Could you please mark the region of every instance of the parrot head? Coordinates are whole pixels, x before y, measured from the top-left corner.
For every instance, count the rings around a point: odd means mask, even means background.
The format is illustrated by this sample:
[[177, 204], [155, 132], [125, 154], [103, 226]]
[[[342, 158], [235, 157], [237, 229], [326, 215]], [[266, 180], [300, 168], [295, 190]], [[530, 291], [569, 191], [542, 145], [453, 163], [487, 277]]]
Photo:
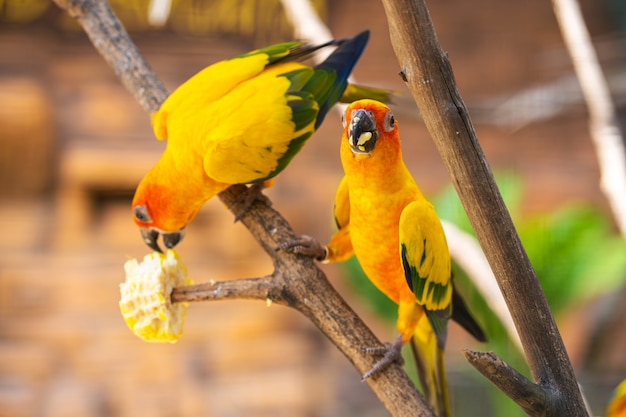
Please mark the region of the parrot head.
[[180, 210], [174, 210], [178, 199], [164, 198], [159, 198], [168, 194], [161, 192], [163, 187], [148, 181], [146, 176], [137, 188], [132, 204], [132, 213], [135, 224], [139, 227], [144, 242], [152, 249], [159, 252], [163, 252], [158, 243], [159, 236], [161, 236], [165, 247], [169, 249], [173, 248], [182, 241], [185, 233], [185, 228], [187, 221], [187, 217], [183, 217], [186, 220], [182, 222], [177, 221], [180, 217], [173, 214]]
[[391, 132], [397, 135], [397, 125], [394, 117], [390, 109], [382, 103], [372, 100], [360, 100], [354, 102], [349, 105], [343, 117], [344, 132], [351, 150], [356, 155], [370, 155], [375, 148], [381, 137], [388, 137]]

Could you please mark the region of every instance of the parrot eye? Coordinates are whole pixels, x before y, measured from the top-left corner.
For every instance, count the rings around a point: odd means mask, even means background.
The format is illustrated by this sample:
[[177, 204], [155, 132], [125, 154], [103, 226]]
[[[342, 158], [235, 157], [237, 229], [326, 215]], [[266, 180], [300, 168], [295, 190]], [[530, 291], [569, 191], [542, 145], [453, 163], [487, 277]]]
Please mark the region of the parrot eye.
[[385, 121], [384, 119], [383, 127], [386, 132], [389, 132], [394, 129], [395, 125], [395, 119], [392, 113], [391, 112], [387, 112], [385, 116]]
[[138, 205], [133, 208], [133, 214], [136, 220], [142, 223], [152, 223], [152, 219], [147, 210], [147, 207], [142, 205]]

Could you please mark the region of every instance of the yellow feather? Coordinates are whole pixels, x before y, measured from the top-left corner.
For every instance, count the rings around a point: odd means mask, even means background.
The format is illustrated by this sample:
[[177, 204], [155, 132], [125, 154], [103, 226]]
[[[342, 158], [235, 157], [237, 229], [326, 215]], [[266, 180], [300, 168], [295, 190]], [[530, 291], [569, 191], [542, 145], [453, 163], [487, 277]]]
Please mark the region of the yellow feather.
[[[397, 329], [404, 344], [413, 341], [421, 381], [427, 398], [439, 416], [448, 416], [449, 412], [443, 355], [443, 347], [452, 299], [451, 262], [443, 227], [432, 205], [426, 200], [403, 161], [397, 125], [384, 104], [371, 100], [361, 100], [351, 104], [346, 110], [344, 132], [341, 143], [341, 158], [345, 176], [339, 186], [335, 200], [335, 217], [340, 230], [330, 239], [328, 261], [344, 260], [354, 251], [363, 270], [373, 284], [398, 305]], [[412, 289], [407, 282], [406, 273], [411, 277]], [[374, 118], [375, 128], [370, 121], [364, 118]]]
[[349, 189], [346, 175], [344, 176], [341, 181], [337, 189], [334, 204], [334, 215], [335, 221], [338, 227], [341, 228], [348, 225], [350, 216], [350, 206]]
[[451, 261], [445, 235], [440, 221], [432, 205], [424, 199], [417, 199], [405, 207], [400, 217], [399, 224], [400, 244], [407, 246], [407, 260], [409, 264], [416, 267], [420, 277], [427, 277], [425, 286], [427, 289], [430, 283], [445, 285], [445, 293], [441, 295], [439, 299], [435, 299], [432, 292], [424, 291], [421, 298], [416, 299], [418, 303], [430, 310], [441, 310], [450, 305], [452, 294], [452, 285], [448, 285], [451, 278]]
[[[284, 155], [293, 139], [305, 133], [311, 133], [315, 130], [313, 121], [303, 129], [296, 132], [291, 109], [287, 104], [288, 98], [285, 94], [290, 84], [286, 78], [275, 76], [271, 73], [265, 73], [238, 86], [227, 95], [203, 109], [205, 118], [199, 133], [206, 139], [204, 165], [207, 175], [220, 182], [239, 183], [248, 183], [267, 176], [277, 168], [280, 158]], [[234, 154], [238, 155], [237, 159], [231, 158]], [[237, 108], [238, 112], [233, 112], [232, 108]]]
[[613, 393], [613, 395], [607, 407], [606, 417], [626, 417], [626, 378], [617, 386]]

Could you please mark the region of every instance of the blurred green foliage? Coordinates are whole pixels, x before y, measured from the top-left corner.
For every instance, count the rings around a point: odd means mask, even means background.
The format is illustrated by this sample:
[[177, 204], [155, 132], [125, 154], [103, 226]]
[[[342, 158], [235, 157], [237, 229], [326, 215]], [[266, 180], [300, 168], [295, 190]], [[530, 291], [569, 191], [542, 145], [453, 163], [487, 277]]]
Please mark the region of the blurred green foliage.
[[[523, 195], [523, 185], [520, 176], [503, 174], [498, 176], [497, 182], [525, 248], [538, 276], [556, 320], [569, 309], [604, 293], [614, 291], [626, 282], [626, 241], [616, 233], [605, 213], [591, 206], [579, 205], [567, 205], [553, 212], [526, 218], [519, 214]], [[490, 340], [486, 346], [477, 346], [481, 350], [492, 350], [521, 372], [528, 375], [528, 369], [522, 354], [511, 341], [499, 320], [491, 311], [468, 277], [458, 266], [454, 265], [455, 283], [474, 315], [483, 326]], [[448, 370], [449, 374], [460, 372], [459, 378], [471, 381], [472, 393], [464, 393], [454, 388], [454, 375], [449, 375], [452, 409], [463, 406], [463, 415], [523, 416], [521, 409], [468, 366], [464, 371]], [[354, 257], [346, 265], [348, 280], [355, 292], [364, 298], [374, 311], [394, 325], [397, 314], [397, 307], [369, 283]], [[431, 200], [442, 218], [473, 235], [472, 228], [453, 187], [449, 186]], [[479, 404], [477, 409], [471, 411], [470, 403]], [[486, 402], [476, 401], [483, 396]]]

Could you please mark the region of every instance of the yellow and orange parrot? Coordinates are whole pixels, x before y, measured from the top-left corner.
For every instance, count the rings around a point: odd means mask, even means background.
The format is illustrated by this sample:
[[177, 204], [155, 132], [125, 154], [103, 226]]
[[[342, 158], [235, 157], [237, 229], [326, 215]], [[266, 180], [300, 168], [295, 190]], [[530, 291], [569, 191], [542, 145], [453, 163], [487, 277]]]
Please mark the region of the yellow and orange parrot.
[[611, 399], [607, 407], [606, 413], [606, 417], [626, 417], [626, 378], [616, 387], [614, 391]]
[[345, 174], [338, 188], [335, 199], [335, 219], [339, 229], [324, 248], [308, 236], [280, 245], [281, 249], [312, 256], [327, 262], [342, 261], [355, 254], [363, 270], [375, 286], [398, 305], [397, 328], [399, 335], [395, 342], [382, 348], [367, 349], [372, 353], [384, 354], [383, 358], [365, 374], [364, 379], [383, 370], [392, 362], [400, 359], [400, 351], [403, 345], [412, 341], [424, 393], [439, 417], [449, 415], [443, 356], [448, 318], [453, 318], [481, 342], [485, 340], [484, 334], [453, 287], [450, 255], [441, 223], [432, 205], [426, 200], [403, 161], [397, 122], [389, 108], [381, 102], [370, 100], [361, 100], [348, 105], [343, 121], [344, 127], [340, 150], [341, 159]]
[[[347, 84], [347, 79], [369, 40], [369, 32], [365, 31], [352, 38], [331, 41], [320, 45], [308, 45], [297, 42], [283, 43], [256, 50], [234, 58], [218, 62], [200, 71], [175, 90], [152, 116], [153, 131], [159, 140], [168, 139], [166, 148], [157, 163], [145, 176], [137, 187], [132, 204], [133, 217], [147, 245], [161, 252], [157, 240], [161, 234], [166, 248], [172, 248], [181, 241], [186, 226], [206, 201], [233, 184], [261, 184], [280, 173], [322, 122], [329, 109], [345, 95], [345, 100], [352, 100], [356, 97], [388, 97], [386, 91]], [[311, 67], [301, 62], [318, 50], [330, 46], [337, 46], [330, 56], [317, 66]]]

